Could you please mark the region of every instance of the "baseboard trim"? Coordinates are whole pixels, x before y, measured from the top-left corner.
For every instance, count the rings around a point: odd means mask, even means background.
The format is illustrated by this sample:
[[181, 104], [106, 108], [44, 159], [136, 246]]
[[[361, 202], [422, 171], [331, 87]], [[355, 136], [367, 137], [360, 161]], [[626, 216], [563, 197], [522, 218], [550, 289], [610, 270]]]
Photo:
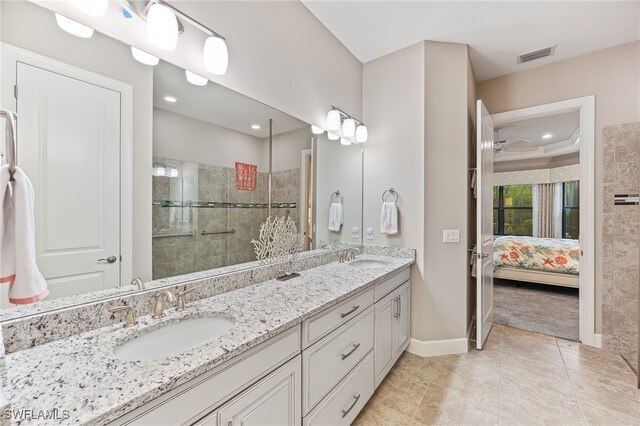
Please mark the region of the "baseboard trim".
[[602, 348], [602, 334], [596, 333], [594, 335], [594, 346], [597, 348]]
[[461, 338], [442, 340], [423, 341], [411, 338], [407, 351], [416, 355], [424, 357], [464, 353], [468, 353], [468, 348], [469, 342], [467, 338]]

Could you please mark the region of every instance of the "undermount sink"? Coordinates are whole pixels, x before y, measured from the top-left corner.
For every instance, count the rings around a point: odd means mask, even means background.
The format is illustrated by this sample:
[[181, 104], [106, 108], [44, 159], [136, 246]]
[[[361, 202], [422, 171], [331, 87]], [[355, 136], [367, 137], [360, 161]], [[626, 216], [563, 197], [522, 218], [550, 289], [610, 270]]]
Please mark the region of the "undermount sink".
[[372, 269], [381, 267], [389, 265], [388, 263], [383, 261], [372, 259], [357, 259], [348, 263], [350, 266], [361, 269]]
[[159, 359], [176, 355], [214, 340], [234, 327], [235, 321], [228, 318], [216, 316], [186, 319], [178, 322], [170, 323], [160, 328], [139, 336], [117, 347], [114, 351], [114, 355], [119, 359], [131, 361], [145, 361]]

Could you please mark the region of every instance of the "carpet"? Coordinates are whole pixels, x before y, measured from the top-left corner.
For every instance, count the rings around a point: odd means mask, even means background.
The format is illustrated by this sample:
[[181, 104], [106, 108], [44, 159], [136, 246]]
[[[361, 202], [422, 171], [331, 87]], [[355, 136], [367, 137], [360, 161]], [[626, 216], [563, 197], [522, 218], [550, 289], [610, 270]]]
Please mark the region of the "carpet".
[[579, 289], [569, 288], [498, 279], [494, 279], [494, 322], [499, 324], [576, 341], [579, 341]]

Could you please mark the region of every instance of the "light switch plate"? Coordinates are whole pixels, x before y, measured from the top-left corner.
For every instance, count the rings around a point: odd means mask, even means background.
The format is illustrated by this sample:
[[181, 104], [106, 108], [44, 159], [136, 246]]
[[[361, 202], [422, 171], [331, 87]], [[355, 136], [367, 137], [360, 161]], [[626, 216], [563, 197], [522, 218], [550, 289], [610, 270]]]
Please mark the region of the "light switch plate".
[[374, 236], [374, 231], [373, 227], [367, 227], [366, 230], [366, 239], [369, 240], [373, 240]]
[[355, 239], [359, 239], [360, 237], [360, 228], [356, 226], [354, 226], [351, 231], [352, 233], [352, 238]]
[[448, 243], [459, 243], [460, 241], [460, 231], [458, 230], [443, 230], [443, 242]]

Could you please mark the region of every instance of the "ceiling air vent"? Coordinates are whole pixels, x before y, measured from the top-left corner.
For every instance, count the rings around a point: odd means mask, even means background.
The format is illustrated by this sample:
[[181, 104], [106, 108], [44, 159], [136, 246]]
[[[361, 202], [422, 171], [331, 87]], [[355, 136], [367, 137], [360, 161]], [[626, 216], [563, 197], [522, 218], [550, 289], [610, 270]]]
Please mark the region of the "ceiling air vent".
[[556, 49], [556, 45], [536, 51], [527, 53], [520, 55], [517, 59], [517, 63], [523, 63], [554, 55], [555, 49]]

